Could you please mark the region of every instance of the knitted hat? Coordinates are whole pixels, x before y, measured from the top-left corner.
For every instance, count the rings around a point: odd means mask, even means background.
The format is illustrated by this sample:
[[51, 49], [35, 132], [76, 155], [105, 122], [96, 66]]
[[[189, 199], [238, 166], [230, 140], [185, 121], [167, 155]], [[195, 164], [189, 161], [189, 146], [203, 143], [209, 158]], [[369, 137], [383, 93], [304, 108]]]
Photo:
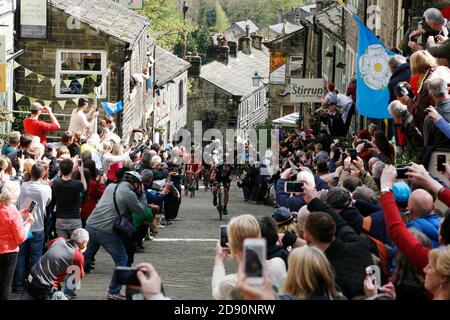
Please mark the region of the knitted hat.
[[411, 193], [411, 189], [410, 188], [405, 182], [401, 181], [402, 182], [397, 182], [393, 184], [392, 190], [395, 200], [400, 203], [407, 203], [409, 199]]

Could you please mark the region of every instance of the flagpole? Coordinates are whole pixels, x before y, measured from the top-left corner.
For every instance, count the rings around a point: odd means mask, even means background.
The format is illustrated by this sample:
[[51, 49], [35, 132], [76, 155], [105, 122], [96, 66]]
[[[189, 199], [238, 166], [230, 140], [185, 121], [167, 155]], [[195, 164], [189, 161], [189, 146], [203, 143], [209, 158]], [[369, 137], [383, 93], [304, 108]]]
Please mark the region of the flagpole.
[[344, 9], [345, 10], [351, 15], [353, 16], [354, 14], [346, 5], [344, 2], [344, 0], [337, 0], [337, 1]]

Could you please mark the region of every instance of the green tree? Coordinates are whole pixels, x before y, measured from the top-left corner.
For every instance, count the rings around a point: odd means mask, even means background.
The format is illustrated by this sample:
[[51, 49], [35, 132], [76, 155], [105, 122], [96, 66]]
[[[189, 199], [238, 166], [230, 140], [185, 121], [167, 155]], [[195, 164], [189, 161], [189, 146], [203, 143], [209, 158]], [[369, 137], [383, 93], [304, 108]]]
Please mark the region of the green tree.
[[182, 12], [178, 10], [173, 0], [144, 0], [144, 7], [141, 13], [150, 18], [151, 22], [149, 30], [149, 35], [157, 40], [157, 44], [169, 51], [173, 51], [176, 45], [184, 42], [190, 33], [192, 33], [195, 29], [192, 23], [183, 21]]
[[224, 31], [230, 27], [230, 23], [226, 14], [219, 1], [220, 0], [216, 0], [215, 3], [215, 13], [216, 19], [214, 27], [213, 31], [217, 32], [222, 32]]

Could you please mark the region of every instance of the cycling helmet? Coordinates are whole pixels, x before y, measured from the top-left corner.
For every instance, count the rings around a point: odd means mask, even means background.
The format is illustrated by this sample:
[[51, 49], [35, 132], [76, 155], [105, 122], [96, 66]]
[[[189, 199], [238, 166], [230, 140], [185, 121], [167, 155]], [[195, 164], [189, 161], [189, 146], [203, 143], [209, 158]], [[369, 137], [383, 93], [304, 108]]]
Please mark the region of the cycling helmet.
[[137, 183], [141, 184], [142, 182], [141, 175], [135, 171], [127, 171], [124, 175], [124, 181], [131, 183]]

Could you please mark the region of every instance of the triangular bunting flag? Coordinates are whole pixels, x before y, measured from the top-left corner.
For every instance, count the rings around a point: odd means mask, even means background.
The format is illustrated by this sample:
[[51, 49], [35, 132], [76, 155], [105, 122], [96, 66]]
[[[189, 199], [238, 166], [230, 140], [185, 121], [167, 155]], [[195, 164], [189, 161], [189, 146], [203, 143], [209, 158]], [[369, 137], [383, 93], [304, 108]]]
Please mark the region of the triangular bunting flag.
[[29, 97], [30, 103], [33, 103], [37, 101], [37, 99], [35, 98]]
[[71, 99], [72, 102], [76, 105], [77, 105], [78, 101], [77, 99]]
[[41, 75], [37, 74], [38, 82], [39, 83], [43, 81], [44, 79], [45, 81], [45, 77]]
[[25, 69], [25, 77], [28, 77], [30, 74], [34, 73], [32, 71], [26, 68]]
[[62, 110], [64, 110], [65, 102], [66, 101], [61, 101], [63, 100], [59, 101], [55, 101], [58, 103]]
[[46, 100], [44, 100], [45, 107], [46, 106], [50, 106], [52, 103], [52, 101]]
[[63, 80], [63, 82], [67, 88], [69, 87], [72, 81], [73, 80]]
[[90, 93], [89, 95], [88, 93], [88, 98], [92, 100], [96, 100], [96, 96], [95, 93]]
[[20, 67], [22, 67], [18, 62], [14, 61], [14, 70]]
[[96, 63], [90, 63], [88, 64], [91, 71], [92, 70], [93, 70], [96, 65]]
[[16, 98], [16, 102], [20, 100], [23, 96], [22, 94], [15, 92]]
[[50, 79], [52, 86], [55, 86], [56, 84], [56, 79]]
[[97, 81], [97, 75], [95, 74], [90, 77], [93, 79], [96, 83]]
[[78, 81], [81, 85], [82, 87], [84, 85], [85, 79], [86, 78], [84, 78], [77, 79]]

